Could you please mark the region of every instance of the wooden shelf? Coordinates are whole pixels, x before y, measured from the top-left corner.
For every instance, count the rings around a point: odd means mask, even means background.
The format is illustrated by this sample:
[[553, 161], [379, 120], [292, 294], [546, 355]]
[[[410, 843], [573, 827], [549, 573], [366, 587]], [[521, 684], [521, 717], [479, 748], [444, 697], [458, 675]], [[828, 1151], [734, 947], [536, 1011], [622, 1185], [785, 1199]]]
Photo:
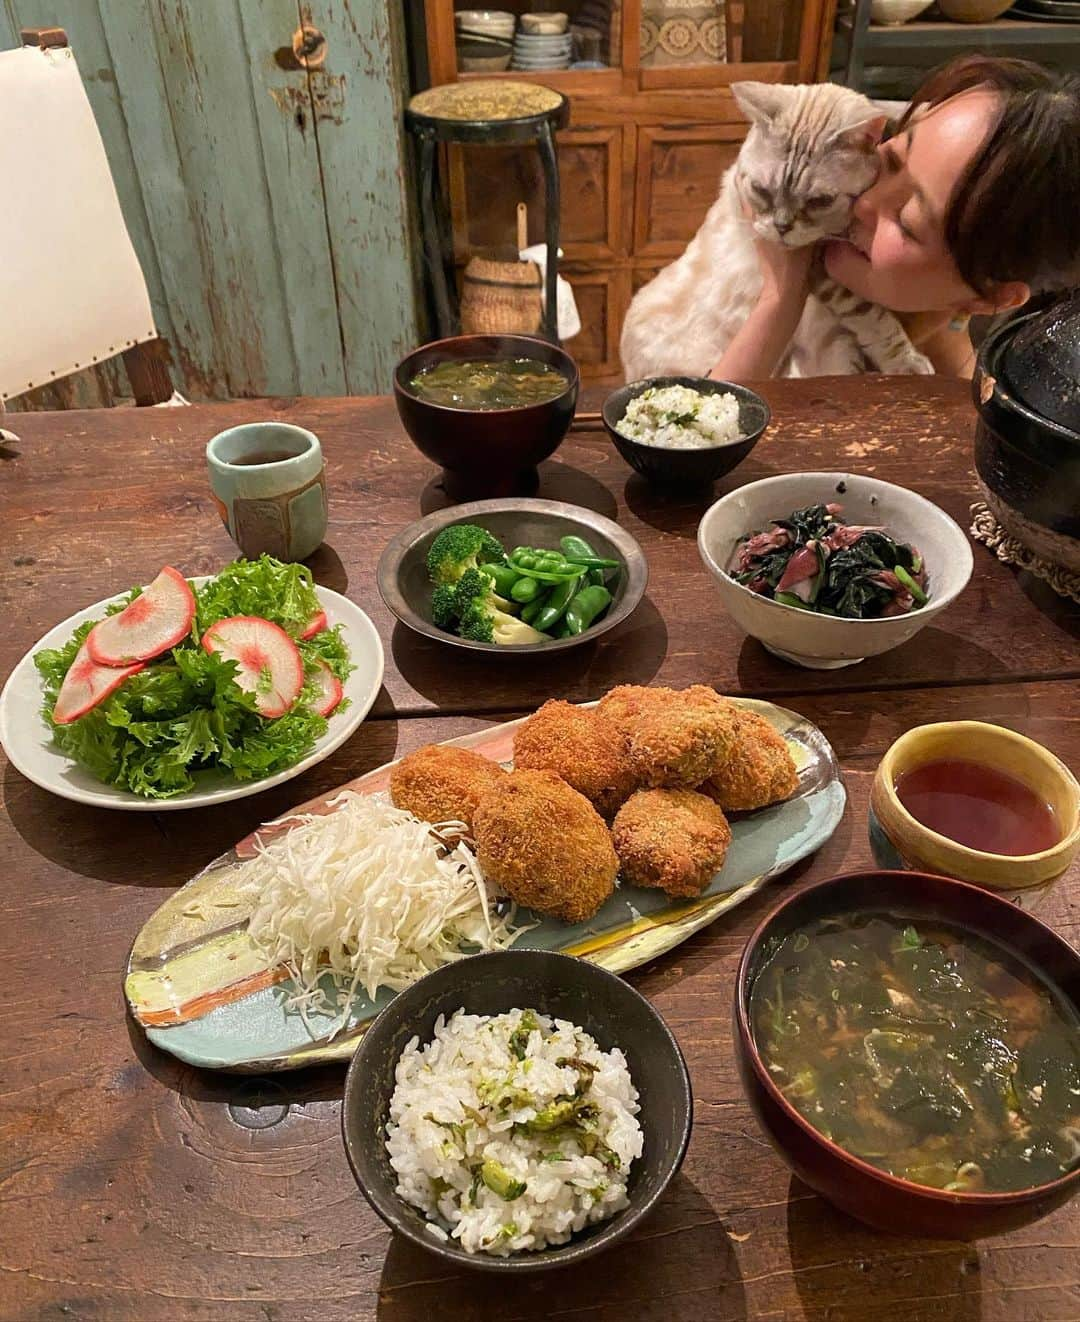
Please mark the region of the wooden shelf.
[[463, 72], [458, 74], [458, 81], [472, 81], [511, 80], [536, 83], [570, 95], [581, 96], [601, 96], [617, 92], [622, 88], [623, 72], [615, 67], [599, 70], [508, 70], [501, 72]]
[[[901, 25], [869, 26], [863, 39], [863, 48], [866, 54], [908, 53], [932, 49], [943, 52], [990, 48], [1005, 49], [1056, 46], [1064, 44], [1080, 44], [1080, 21], [1074, 24], [1046, 23], [1004, 18], [988, 23], [958, 23], [945, 20], [913, 21]], [[838, 16], [837, 27], [849, 34], [853, 26], [853, 16], [845, 14]]]

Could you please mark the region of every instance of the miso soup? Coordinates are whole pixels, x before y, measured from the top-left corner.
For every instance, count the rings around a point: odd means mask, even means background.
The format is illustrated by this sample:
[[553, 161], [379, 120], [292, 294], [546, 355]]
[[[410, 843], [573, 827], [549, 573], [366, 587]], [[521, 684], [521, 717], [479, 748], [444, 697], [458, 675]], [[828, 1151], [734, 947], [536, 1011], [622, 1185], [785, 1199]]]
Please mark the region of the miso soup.
[[1071, 1170], [1080, 1158], [1080, 1021], [1066, 1001], [1003, 947], [942, 924], [877, 911], [811, 921], [776, 944], [755, 980], [749, 1001], [754, 1042], [779, 1091], [815, 1129], [850, 1153], [895, 1176], [937, 1188], [967, 1192], [1019, 1190], [1046, 1183]]
[[569, 384], [567, 378], [555, 368], [537, 360], [521, 358], [517, 359], [473, 361], [446, 361], [425, 369], [412, 378], [409, 386], [421, 399], [448, 407], [470, 410], [502, 409], [528, 406], [552, 400], [565, 392]]

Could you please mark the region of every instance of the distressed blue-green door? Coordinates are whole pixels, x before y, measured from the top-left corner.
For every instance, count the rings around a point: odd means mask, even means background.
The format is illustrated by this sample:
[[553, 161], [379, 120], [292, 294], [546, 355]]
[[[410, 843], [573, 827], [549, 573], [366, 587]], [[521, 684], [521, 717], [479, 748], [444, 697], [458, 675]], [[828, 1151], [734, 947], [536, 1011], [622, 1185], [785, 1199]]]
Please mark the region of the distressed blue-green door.
[[[401, 122], [404, 72], [394, 0], [58, 0], [0, 0], [0, 47], [16, 45], [20, 27], [65, 27], [103, 135], [125, 216], [148, 283], [159, 329], [172, 350], [174, 383], [190, 398], [265, 395], [370, 393], [388, 390], [393, 364], [415, 340], [415, 298]], [[99, 403], [117, 386], [116, 373], [102, 372], [79, 381], [72, 402]], [[297, 61], [292, 41], [303, 23], [315, 30], [315, 54]]]

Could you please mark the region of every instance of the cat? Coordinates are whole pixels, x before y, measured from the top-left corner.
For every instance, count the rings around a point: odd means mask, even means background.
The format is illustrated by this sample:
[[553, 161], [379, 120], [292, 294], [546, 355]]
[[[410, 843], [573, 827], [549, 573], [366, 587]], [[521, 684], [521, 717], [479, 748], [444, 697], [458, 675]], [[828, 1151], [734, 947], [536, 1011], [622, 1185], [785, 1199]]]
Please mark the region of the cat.
[[[753, 240], [758, 237], [795, 247], [847, 233], [855, 198], [875, 181], [880, 166], [875, 148], [886, 117], [863, 95], [833, 84], [789, 85], [743, 82], [732, 84], [732, 93], [752, 125], [735, 161], [722, 178], [720, 193], [685, 252], [634, 295], [624, 322], [619, 350], [627, 382], [657, 375], [707, 375], [751, 311], [762, 282]], [[880, 371], [892, 374], [933, 372], [930, 361], [914, 348], [895, 315], [830, 281], [816, 257], [806, 309], [776, 375], [803, 376]]]

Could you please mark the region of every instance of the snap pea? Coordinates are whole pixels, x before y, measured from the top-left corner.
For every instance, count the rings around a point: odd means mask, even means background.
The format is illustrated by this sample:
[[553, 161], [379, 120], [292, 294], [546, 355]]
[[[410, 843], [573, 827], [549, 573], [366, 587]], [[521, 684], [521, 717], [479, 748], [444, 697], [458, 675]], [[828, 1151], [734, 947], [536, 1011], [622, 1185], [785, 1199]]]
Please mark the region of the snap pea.
[[549, 599], [549, 593], [542, 593], [532, 601], [523, 606], [519, 617], [527, 624], [532, 624], [535, 620], [538, 614], [545, 608], [545, 604]]
[[510, 599], [526, 605], [541, 596], [542, 589], [539, 580], [525, 576], [516, 578], [510, 590]]
[[563, 617], [580, 584], [580, 575], [559, 584], [553, 589], [544, 608], [532, 622], [534, 627], [541, 632], [549, 633], [554, 625]]
[[481, 571], [487, 575], [494, 583], [497, 594], [505, 598], [510, 597], [515, 584], [521, 578], [518, 572], [506, 564], [491, 563], [481, 566]]
[[[560, 540], [560, 547], [564, 555], [568, 557], [579, 557], [596, 558], [596, 552], [584, 538], [576, 535], [565, 535]], [[604, 585], [604, 569], [594, 567], [587, 570], [585, 580], [587, 584], [598, 585]]]
[[569, 558], [582, 556], [596, 559], [596, 552], [584, 538], [576, 535], [567, 535], [560, 538], [560, 547], [563, 554]]
[[585, 631], [611, 603], [612, 595], [605, 587], [598, 585], [589, 585], [577, 591], [567, 607], [565, 622], [570, 635], [578, 635]]
[[566, 557], [566, 563], [573, 565], [589, 568], [614, 569], [619, 567], [619, 562], [613, 559], [594, 556], [582, 556], [577, 555]]

